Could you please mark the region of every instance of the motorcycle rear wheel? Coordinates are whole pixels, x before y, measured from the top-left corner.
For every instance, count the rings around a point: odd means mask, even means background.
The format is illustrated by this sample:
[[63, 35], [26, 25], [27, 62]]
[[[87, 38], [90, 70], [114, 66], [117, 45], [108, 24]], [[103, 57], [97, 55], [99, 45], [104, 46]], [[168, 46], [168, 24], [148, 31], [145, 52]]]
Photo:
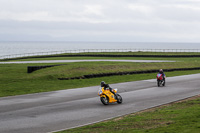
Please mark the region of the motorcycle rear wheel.
[[108, 105], [109, 103], [109, 98], [107, 97], [100, 97], [101, 102], [105, 105]]
[[160, 87], [161, 83], [161, 81], [157, 81], [157, 86]]

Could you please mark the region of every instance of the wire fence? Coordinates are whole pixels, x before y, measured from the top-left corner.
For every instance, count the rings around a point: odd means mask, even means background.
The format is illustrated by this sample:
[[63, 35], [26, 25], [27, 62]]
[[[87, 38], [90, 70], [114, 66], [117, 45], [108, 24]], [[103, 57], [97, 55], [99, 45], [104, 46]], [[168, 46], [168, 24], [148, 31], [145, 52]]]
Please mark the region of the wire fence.
[[34, 56], [51, 55], [55, 55], [67, 53], [84, 53], [101, 52], [176, 52], [174, 53], [181, 52], [200, 52], [200, 49], [79, 49], [77, 50], [72, 50], [56, 51], [43, 52], [29, 53], [18, 54], [4, 55], [0, 56], [0, 59], [5, 59], [16, 58], [25, 57]]

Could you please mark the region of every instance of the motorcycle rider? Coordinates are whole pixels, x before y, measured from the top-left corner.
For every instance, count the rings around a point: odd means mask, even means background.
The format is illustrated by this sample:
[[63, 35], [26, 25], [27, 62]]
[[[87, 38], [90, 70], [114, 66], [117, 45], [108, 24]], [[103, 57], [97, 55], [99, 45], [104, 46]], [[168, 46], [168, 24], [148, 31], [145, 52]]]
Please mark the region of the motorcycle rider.
[[161, 73], [164, 81], [165, 82], [166, 75], [164, 74], [163, 69], [160, 69], [159, 72], [160, 75]]
[[106, 88], [109, 88], [110, 92], [113, 93], [117, 101], [118, 99], [118, 97], [117, 96], [111, 87], [103, 81], [101, 81], [101, 87], [104, 87], [104, 91]]

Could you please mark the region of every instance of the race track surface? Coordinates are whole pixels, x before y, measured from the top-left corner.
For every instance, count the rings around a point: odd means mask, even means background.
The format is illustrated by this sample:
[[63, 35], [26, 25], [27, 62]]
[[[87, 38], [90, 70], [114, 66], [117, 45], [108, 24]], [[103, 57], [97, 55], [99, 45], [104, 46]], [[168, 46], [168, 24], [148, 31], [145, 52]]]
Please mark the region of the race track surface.
[[166, 87], [156, 87], [156, 79], [122, 83], [114, 84], [109, 85], [114, 88], [118, 88], [119, 92], [123, 99], [123, 103], [121, 104], [114, 103], [106, 106], [101, 103], [97, 93], [99, 86], [95, 86], [75, 89], [65, 90], [43, 93], [9, 97], [4, 98], [0, 98], [0, 132], [5, 133], [43, 133], [57, 131], [62, 129], [66, 129], [88, 124], [123, 115], [135, 112], [164, 104], [200, 94], [200, 74], [193, 74], [193, 75], [170, 77], [166, 79]]
[[99, 60], [49, 60], [33, 61], [20, 61], [4, 62], [0, 62], [0, 64], [21, 64], [25, 63], [23, 64], [28, 63], [65, 63], [80, 62], [93, 62], [104, 61], [119, 62], [144, 62], [148, 63], [157, 62], [175, 62], [175, 61], [159, 60], [111, 60], [101, 59]]

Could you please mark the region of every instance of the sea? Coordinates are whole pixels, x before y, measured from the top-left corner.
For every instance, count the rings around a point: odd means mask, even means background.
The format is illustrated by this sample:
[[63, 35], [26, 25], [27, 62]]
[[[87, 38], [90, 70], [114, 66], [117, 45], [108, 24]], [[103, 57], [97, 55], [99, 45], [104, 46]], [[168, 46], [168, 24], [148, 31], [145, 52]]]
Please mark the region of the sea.
[[145, 50], [154, 50], [159, 49], [165, 51], [169, 50], [170, 49], [175, 51], [175, 52], [179, 51], [186, 52], [200, 52], [200, 43], [179, 43], [159, 42], [47, 42], [49, 41], [43, 42], [33, 42], [35, 41], [29, 42], [21, 42], [17, 41], [19, 42], [0, 42], [0, 56], [12, 55], [19, 54], [47, 52], [58, 51], [66, 51], [73, 50], [75, 51], [87, 49], [88, 50], [92, 49], [101, 50], [109, 50], [125, 49], [142, 51]]

